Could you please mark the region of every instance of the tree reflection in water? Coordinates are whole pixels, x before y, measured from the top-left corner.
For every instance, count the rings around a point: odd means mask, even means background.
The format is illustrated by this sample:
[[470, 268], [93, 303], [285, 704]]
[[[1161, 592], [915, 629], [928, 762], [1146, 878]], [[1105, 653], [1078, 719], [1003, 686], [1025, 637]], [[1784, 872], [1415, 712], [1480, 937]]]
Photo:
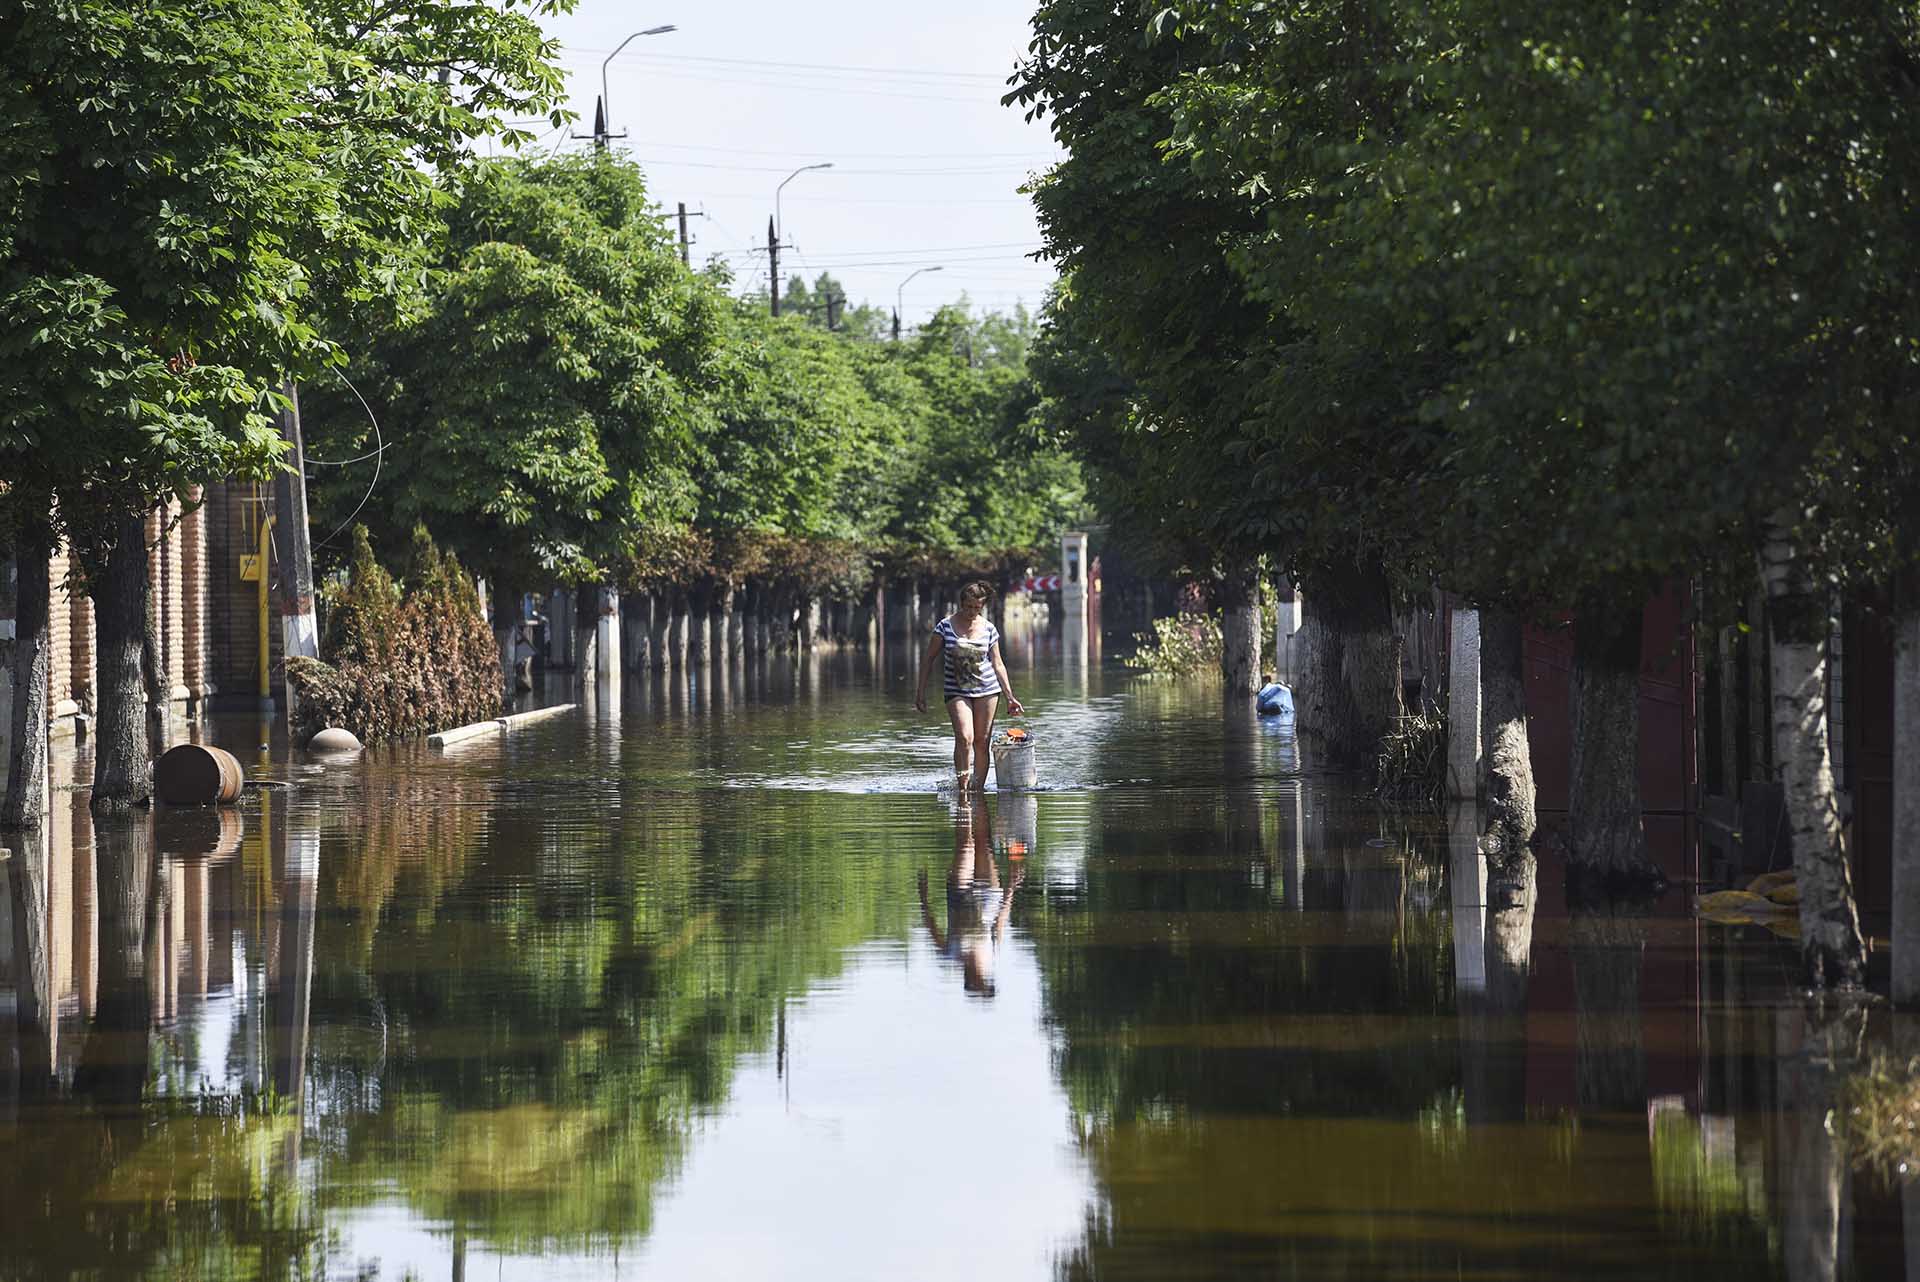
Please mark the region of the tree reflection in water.
[[[930, 820], [928, 800], [729, 785], [733, 777], [806, 779], [810, 754], [913, 741], [834, 722], [838, 658], [753, 667], [696, 695], [680, 673], [631, 682], [617, 723], [598, 699], [591, 732], [440, 757], [401, 750], [319, 768], [235, 811], [135, 818], [94, 831], [81, 802], [4, 865], [11, 1068], [0, 1082], [0, 1277], [297, 1277], [349, 1271], [371, 1252], [357, 1225], [399, 1222], [458, 1269], [482, 1254], [569, 1255], [586, 1274], [656, 1231], [655, 1206], [726, 1112], [743, 1062], [787, 1074], [781, 1012], [828, 993], [856, 954], [869, 975], [925, 925], [908, 869], [955, 856], [1003, 900], [980, 924], [1035, 950], [1050, 1067], [1064, 1093], [1077, 1178], [1098, 1181], [1086, 1232], [1059, 1252], [1054, 1271], [1071, 1278], [1371, 1277], [1868, 1278], [1899, 1273], [1899, 1197], [1853, 1172], [1826, 1127], [1859, 1027], [1803, 1014], [1778, 945], [1676, 914], [1568, 913], [1549, 857], [1530, 895], [1460, 897], [1460, 850], [1436, 816], [1384, 814], [1337, 779], [1301, 772], [1290, 739], [1219, 707], [1214, 690], [1161, 687], [1118, 701], [1125, 732], [1060, 745], [1092, 789], [975, 801], [963, 821]], [[906, 1092], [862, 1102], [909, 1133], [944, 1120], [908, 1113]], [[1008, 1013], [1015, 970], [995, 1003], [966, 1002], [943, 971], [937, 989], [973, 1016]], [[1044, 1259], [1046, 1244], [1015, 1242], [1007, 1276]], [[1032, 870], [1015, 906], [1003, 896], [1016, 865]]]

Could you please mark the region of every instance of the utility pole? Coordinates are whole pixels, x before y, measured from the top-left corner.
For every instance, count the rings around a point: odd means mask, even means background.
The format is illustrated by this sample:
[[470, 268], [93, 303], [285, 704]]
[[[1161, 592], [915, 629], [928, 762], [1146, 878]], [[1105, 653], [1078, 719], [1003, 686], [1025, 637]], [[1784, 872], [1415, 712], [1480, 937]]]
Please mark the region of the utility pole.
[[776, 230], [774, 218], [770, 217], [768, 228], [768, 248], [770, 263], [771, 305], [771, 315], [777, 319], [781, 313], [779, 254], [781, 247]]
[[[278, 576], [284, 655], [318, 658], [310, 537], [304, 479], [304, 453], [296, 385], [290, 379], [283, 388], [288, 404], [280, 415], [279, 432], [290, 447], [286, 458], [287, 468], [274, 481], [274, 499], [284, 550]], [[288, 713], [292, 717], [292, 686], [288, 685]]]
[[680, 255], [684, 266], [690, 266], [690, 245], [688, 229], [688, 215], [686, 206], [684, 202], [679, 202], [677, 208]]

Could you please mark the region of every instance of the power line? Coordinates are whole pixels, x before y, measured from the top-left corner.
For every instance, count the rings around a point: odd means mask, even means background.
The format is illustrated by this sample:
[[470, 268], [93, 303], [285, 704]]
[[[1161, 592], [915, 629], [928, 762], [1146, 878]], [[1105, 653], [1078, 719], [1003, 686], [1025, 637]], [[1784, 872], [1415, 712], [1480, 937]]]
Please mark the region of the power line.
[[630, 143], [631, 147], [779, 157], [798, 161], [818, 158], [849, 159], [1028, 159], [1055, 163], [1065, 157], [1060, 153], [1022, 151], [1012, 152], [960, 152], [862, 153], [837, 150], [814, 152], [790, 149], [750, 149], [704, 144], [635, 140]]
[[831, 255], [843, 259], [874, 255], [952, 253], [990, 249], [1025, 248], [1040, 248], [1044, 242], [1034, 241], [977, 244], [973, 245], [900, 248], [868, 251], [850, 251]]
[[[971, 72], [937, 69], [861, 66], [686, 55], [663, 54], [653, 51], [637, 51], [622, 56], [631, 59], [675, 63], [710, 64], [801, 71], [819, 71], [895, 77], [929, 77], [981, 81], [1004, 85], [1005, 78], [993, 73]], [[607, 54], [610, 50], [578, 46], [564, 46], [577, 52]]]
[[860, 87], [838, 84], [758, 79], [735, 76], [705, 74], [699, 70], [682, 70], [664, 66], [649, 66], [651, 76], [682, 79], [702, 83], [742, 85], [791, 91], [831, 93], [902, 100], [913, 100], [981, 105], [990, 105], [998, 109], [1001, 105], [997, 96], [988, 93], [974, 97], [899, 92], [878, 87]]
[[[842, 168], [836, 165], [835, 174], [878, 176], [977, 176], [1031, 171], [1031, 167], [1023, 165], [1006, 165], [963, 167], [958, 166], [922, 169]], [[786, 173], [791, 167], [786, 165], [768, 166], [744, 165], [629, 156], [634, 162], [643, 165], [722, 170], [742, 172]]]

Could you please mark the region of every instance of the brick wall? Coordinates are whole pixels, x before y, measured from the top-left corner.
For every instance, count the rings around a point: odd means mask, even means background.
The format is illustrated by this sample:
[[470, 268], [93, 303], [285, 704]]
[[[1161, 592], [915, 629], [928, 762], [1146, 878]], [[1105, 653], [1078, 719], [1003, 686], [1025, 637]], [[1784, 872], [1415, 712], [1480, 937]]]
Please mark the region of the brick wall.
[[[203, 512], [206, 556], [206, 678], [222, 699], [251, 700], [258, 698], [258, 584], [239, 578], [240, 556], [257, 551], [260, 516], [268, 506], [258, 500], [267, 493], [266, 488], [232, 482], [211, 486]], [[278, 691], [282, 640], [279, 613], [269, 585], [269, 659], [274, 668], [273, 685]]]
[[197, 488], [189, 494], [190, 507], [180, 523], [182, 601], [182, 682], [196, 707], [212, 693], [208, 683], [206, 666], [208, 629], [206, 518], [201, 502], [204, 493]]

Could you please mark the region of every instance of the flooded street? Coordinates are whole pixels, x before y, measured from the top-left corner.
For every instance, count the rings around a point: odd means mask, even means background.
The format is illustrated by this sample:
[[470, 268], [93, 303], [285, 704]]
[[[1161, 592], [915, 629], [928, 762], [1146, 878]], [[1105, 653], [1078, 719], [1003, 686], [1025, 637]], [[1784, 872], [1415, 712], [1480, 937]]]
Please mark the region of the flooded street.
[[[945, 723], [911, 713], [912, 671], [847, 654], [737, 668], [707, 683], [629, 680], [567, 717], [438, 753], [413, 744], [333, 761], [272, 751], [271, 779], [239, 808], [96, 825], [73, 793], [60, 793], [46, 872], [36, 887], [20, 850], [0, 878], [0, 1277], [1060, 1279], [1345, 1278], [1920, 1278], [1920, 1199], [1850, 1161], [1833, 1122], [1843, 1075], [1905, 1034], [1882, 1009], [1812, 1013], [1793, 990], [1794, 952], [1760, 928], [1702, 925], [1676, 889], [1650, 917], [1568, 916], [1552, 855], [1542, 860], [1537, 904], [1489, 907], [1472, 850], [1439, 815], [1388, 812], [1302, 761], [1287, 725], [1222, 711], [1215, 687], [1138, 682], [1122, 669], [1022, 643], [1008, 648], [1039, 744], [1041, 791], [961, 800], [935, 786], [949, 771]], [[256, 768], [258, 728], [217, 722], [211, 736]]]

